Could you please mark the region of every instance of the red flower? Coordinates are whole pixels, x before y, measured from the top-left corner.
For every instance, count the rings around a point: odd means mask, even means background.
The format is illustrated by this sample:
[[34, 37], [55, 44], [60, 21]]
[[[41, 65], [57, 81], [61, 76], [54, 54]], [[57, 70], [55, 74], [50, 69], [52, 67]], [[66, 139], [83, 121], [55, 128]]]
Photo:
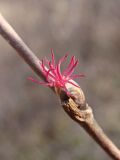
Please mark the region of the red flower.
[[[78, 63], [78, 60], [75, 60], [75, 56], [72, 56], [71, 60], [70, 61], [70, 62], [65, 70], [61, 73], [60, 67], [62, 62], [64, 62], [68, 56], [68, 54], [67, 54], [60, 59], [59, 60], [57, 64], [55, 61], [55, 59], [54, 54], [52, 49], [51, 54], [51, 60], [46, 59], [48, 58], [43, 59], [40, 63], [40, 66], [44, 75], [45, 75], [47, 83], [43, 82], [39, 82], [39, 81], [34, 79], [31, 77], [27, 78], [30, 80], [35, 83], [47, 86], [54, 87], [59, 89], [63, 89], [69, 96], [71, 94], [67, 86], [74, 86], [78, 88], [80, 88], [80, 86], [74, 81], [72, 80], [79, 77], [84, 77], [84, 75], [82, 74], [77, 74], [73, 75], [71, 74], [75, 71], [74, 70]], [[48, 67], [48, 68], [46, 67], [47, 65]], [[71, 85], [68, 85], [69, 84]]]

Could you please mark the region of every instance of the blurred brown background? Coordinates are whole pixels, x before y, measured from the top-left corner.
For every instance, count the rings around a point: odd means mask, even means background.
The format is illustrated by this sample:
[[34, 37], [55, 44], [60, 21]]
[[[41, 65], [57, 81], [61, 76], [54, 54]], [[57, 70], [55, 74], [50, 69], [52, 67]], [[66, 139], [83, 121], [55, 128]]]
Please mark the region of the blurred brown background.
[[[92, 106], [97, 120], [107, 134], [119, 148], [120, 146], [120, 78], [120, 1], [118, 0], [63, 0], [58, 1], [54, 0], [20, 0], [0, 0], [0, 9], [2, 14], [10, 23], [28, 45], [36, 54], [41, 59], [50, 55], [50, 49], [53, 48], [57, 59], [64, 55], [67, 51], [71, 55], [75, 55], [79, 60], [79, 65], [78, 70], [86, 75], [86, 78], [77, 80], [85, 92], [88, 103]], [[88, 136], [86, 132], [68, 117], [59, 104], [59, 102], [55, 95], [48, 88], [34, 84], [26, 79], [29, 76], [36, 76], [33, 72], [8, 44], [1, 36], [0, 39], [0, 159], [3, 160], [84, 160], [105, 160], [109, 158], [101, 148]]]

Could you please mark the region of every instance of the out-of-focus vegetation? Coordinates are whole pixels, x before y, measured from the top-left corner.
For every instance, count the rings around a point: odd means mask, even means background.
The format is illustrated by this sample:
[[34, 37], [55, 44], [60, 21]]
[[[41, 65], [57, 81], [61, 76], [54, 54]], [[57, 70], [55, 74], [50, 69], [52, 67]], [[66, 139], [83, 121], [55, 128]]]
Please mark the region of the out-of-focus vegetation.
[[[2, 13], [15, 29], [28, 45], [36, 54], [39, 58], [48, 57], [50, 52], [50, 48], [53, 48], [57, 59], [64, 55], [68, 51], [71, 55], [75, 55], [79, 60], [79, 66], [76, 70], [85, 74], [87, 77], [77, 80], [85, 92], [88, 103], [92, 106], [97, 120], [111, 139], [120, 147], [120, 127], [119, 123], [120, 119], [120, 50], [120, 0], [106, 0], [102, 1], [98, 0], [63, 0], [59, 1], [53, 0], [28, 0], [24, 1], [12, 0], [0, 0], [0, 10]], [[68, 117], [59, 104], [59, 101], [49, 88], [37, 85], [27, 80], [27, 77], [31, 75], [35, 75], [10, 46], [0, 36], [0, 159], [3, 160], [59, 160], [90, 160], [104, 160], [109, 159], [102, 149], [86, 134], [87, 133]]]

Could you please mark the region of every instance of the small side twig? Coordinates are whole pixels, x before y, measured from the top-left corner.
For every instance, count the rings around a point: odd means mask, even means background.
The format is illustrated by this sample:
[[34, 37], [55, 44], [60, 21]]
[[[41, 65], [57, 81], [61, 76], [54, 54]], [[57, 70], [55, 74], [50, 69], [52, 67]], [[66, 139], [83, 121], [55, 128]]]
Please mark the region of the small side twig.
[[[69, 97], [65, 98], [65, 94], [64, 96], [60, 96], [61, 102], [64, 109], [69, 116], [75, 121], [80, 124], [93, 139], [107, 152], [110, 157], [116, 160], [120, 160], [120, 151], [115, 145], [105, 134], [95, 120], [94, 117], [91, 107], [86, 104], [86, 102], [84, 108], [82, 105], [82, 109], [78, 108], [78, 105]], [[2, 16], [1, 14], [0, 16], [0, 32], [1, 36], [5, 38], [8, 42], [17, 52], [37, 74], [40, 77], [44, 80], [46, 81], [45, 77], [42, 73], [41, 71], [40, 64], [39, 66], [40, 61], [35, 55], [27, 46], [18, 35], [14, 30]]]

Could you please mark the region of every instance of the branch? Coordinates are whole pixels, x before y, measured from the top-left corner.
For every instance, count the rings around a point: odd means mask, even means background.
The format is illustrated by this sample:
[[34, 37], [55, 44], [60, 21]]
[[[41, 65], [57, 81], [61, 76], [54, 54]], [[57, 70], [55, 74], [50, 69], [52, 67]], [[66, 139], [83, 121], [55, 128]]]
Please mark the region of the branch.
[[30, 49], [23, 41], [20, 37], [9, 24], [3, 17], [0, 13], [0, 33], [8, 42], [17, 52], [26, 62], [33, 70], [33, 71], [37, 73], [37, 75], [43, 79], [45, 82], [46, 80], [44, 76], [41, 71], [40, 66], [40, 61]]
[[63, 107], [66, 112], [70, 117], [84, 128], [87, 132], [108, 154], [112, 158], [116, 160], [120, 160], [120, 151], [113, 143], [105, 134], [94, 118], [93, 111], [92, 113], [92, 108], [86, 103], [84, 107], [84, 110], [80, 110], [78, 107], [78, 106], [72, 99], [68, 97], [69, 98], [63, 98], [63, 96], [61, 96], [61, 102]]
[[[91, 137], [107, 152], [110, 157], [116, 160], [120, 160], [120, 151], [113, 143], [105, 134], [95, 120], [94, 117], [92, 110], [92, 108], [86, 103], [85, 102], [84, 107], [82, 103], [82, 107], [77, 105], [73, 100], [72, 98], [68, 97], [67, 96], [65, 93], [61, 92], [60, 96], [61, 102], [61, 104], [68, 115], [75, 121], [82, 126]], [[17, 52], [26, 62], [37, 74], [40, 77], [45, 81], [46, 81], [45, 77], [42, 73], [40, 66], [40, 61], [35, 55], [22, 40], [14, 30], [4, 18], [0, 14], [0, 33], [1, 35]], [[81, 91], [83, 95], [83, 91], [81, 89]]]

